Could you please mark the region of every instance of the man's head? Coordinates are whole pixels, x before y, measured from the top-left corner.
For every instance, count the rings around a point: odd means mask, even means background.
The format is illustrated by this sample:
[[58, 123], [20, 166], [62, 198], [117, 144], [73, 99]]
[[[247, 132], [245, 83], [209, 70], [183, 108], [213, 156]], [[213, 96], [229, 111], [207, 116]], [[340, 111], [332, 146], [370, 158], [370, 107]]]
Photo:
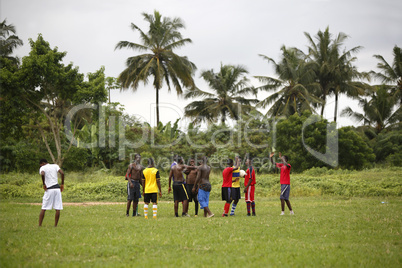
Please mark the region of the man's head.
[[227, 159], [227, 163], [226, 161], [227, 166], [233, 166], [233, 162], [234, 164], [233, 159]]
[[251, 157], [247, 157], [246, 160], [246, 165], [249, 165], [247, 166], [252, 165], [252, 158]]
[[139, 163], [141, 160], [141, 155], [137, 153], [134, 155], [134, 162], [135, 162]]
[[154, 160], [151, 156], [151, 158], [148, 158], [148, 166], [153, 167], [154, 165]]
[[40, 166], [42, 166], [48, 163], [46, 159], [43, 158], [42, 160], [41, 158], [39, 162]]
[[189, 163], [189, 165], [194, 166], [195, 164], [195, 160], [192, 158], [190, 158]]
[[199, 161], [199, 165], [201, 165], [205, 164], [206, 166], [208, 159], [206, 156], [202, 156]]
[[176, 161], [178, 164], [183, 164], [183, 158], [181, 156], [177, 156]]
[[285, 161], [288, 162], [288, 157], [285, 155], [282, 156]]

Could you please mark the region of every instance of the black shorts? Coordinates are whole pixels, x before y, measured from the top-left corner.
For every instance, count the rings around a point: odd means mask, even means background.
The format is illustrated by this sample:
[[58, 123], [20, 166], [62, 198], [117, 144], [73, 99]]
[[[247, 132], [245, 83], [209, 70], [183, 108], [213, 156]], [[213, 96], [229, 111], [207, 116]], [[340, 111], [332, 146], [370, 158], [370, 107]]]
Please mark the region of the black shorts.
[[153, 203], [157, 203], [157, 193], [145, 193], [144, 196], [144, 203], [148, 203], [152, 202]]
[[184, 184], [180, 182], [174, 182], [173, 185], [173, 189], [174, 201], [179, 201], [188, 200], [189, 197], [188, 196], [186, 188]]
[[130, 181], [134, 184], [134, 188], [132, 188], [131, 189], [129, 181], [127, 184], [127, 200], [133, 200], [134, 202], [138, 202], [139, 198], [141, 198], [140, 187], [140, 185], [138, 181], [132, 180]]
[[232, 201], [233, 200], [237, 200], [241, 199], [241, 194], [240, 187], [234, 188], [236, 187], [232, 187], [231, 194]]
[[233, 188], [229, 187], [222, 187], [222, 200], [223, 200], [229, 203], [231, 202], [231, 189]]
[[198, 202], [198, 197], [196, 196], [198, 196], [197, 192], [193, 193], [192, 190], [194, 186], [194, 184], [186, 184], [186, 191], [187, 189], [188, 198], [189, 202], [192, 202], [194, 200], [196, 202]]

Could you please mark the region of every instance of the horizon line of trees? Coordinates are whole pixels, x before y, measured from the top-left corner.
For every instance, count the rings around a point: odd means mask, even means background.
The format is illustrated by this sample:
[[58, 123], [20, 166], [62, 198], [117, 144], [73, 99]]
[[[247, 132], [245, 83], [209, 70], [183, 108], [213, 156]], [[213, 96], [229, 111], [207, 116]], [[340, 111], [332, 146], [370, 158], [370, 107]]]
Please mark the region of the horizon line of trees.
[[[106, 77], [102, 66], [98, 71], [83, 76], [73, 64], [63, 65], [62, 60], [66, 53], [50, 47], [40, 34], [35, 42], [30, 38], [31, 52], [21, 60], [12, 56], [14, 49], [23, 44], [16, 34], [15, 27], [4, 20], [0, 25], [1, 72], [0, 77], [1, 146], [0, 151], [0, 168], [2, 172], [30, 170], [37, 169], [37, 159], [43, 156], [72, 170], [80, 170], [88, 167], [121, 168], [130, 160], [119, 161], [118, 141], [114, 135], [123, 131], [130, 142], [142, 141], [144, 133], [151, 133], [158, 142], [168, 145], [179, 137], [191, 137], [206, 145], [201, 149], [193, 148], [186, 138], [159, 151], [153, 148], [150, 141], [142, 142], [138, 148], [127, 148], [127, 153], [139, 152], [145, 155], [170, 157], [174, 153], [187, 157], [199, 153], [211, 156], [233, 156], [234, 152], [262, 158], [274, 147], [250, 148], [246, 144], [251, 138], [240, 135], [242, 142], [235, 144], [226, 144], [236, 130], [226, 127], [227, 120], [233, 120], [239, 126], [247, 119], [247, 127], [251, 129], [253, 144], [265, 144], [267, 140], [274, 144], [279, 138], [286, 137], [276, 147], [278, 151], [288, 151], [297, 162], [293, 165], [297, 171], [317, 166], [329, 166], [311, 157], [299, 158], [309, 153], [301, 145], [301, 132], [302, 121], [320, 109], [320, 121], [311, 132], [307, 144], [325, 154], [325, 125], [332, 124], [322, 117], [327, 98], [335, 95], [334, 121], [337, 121], [339, 95], [344, 94], [359, 101], [364, 113], [359, 113], [348, 107], [341, 112], [341, 116], [350, 116], [364, 125], [339, 129], [339, 146], [348, 161], [340, 160], [338, 167], [358, 169], [372, 165], [376, 162], [386, 163], [390, 165], [401, 165], [401, 88], [401, 52], [398, 46], [393, 48], [394, 59], [391, 65], [380, 55], [374, 55], [379, 61], [377, 67], [381, 72], [359, 73], [353, 63], [361, 46], [346, 50], [344, 43], [348, 36], [340, 32], [334, 39], [327, 28], [313, 37], [305, 33], [310, 45], [307, 54], [296, 48], [281, 47], [282, 56], [278, 62], [264, 54], [260, 56], [274, 66], [277, 77], [255, 77], [264, 85], [254, 88], [247, 77], [248, 71], [243, 65], [222, 65], [219, 71], [203, 70], [200, 76], [208, 83], [209, 89], [197, 89], [193, 77], [197, 66], [186, 57], [178, 55], [173, 51], [191, 42], [190, 38], [183, 38], [180, 32], [184, 25], [180, 18], [166, 18], [156, 11], [152, 14], [142, 13], [149, 26], [149, 31], [144, 31], [132, 23], [132, 29], [140, 33], [140, 42], [119, 41], [115, 49], [127, 48], [148, 53], [133, 56], [127, 59], [125, 68], [118, 78]], [[125, 114], [119, 103], [107, 103], [107, 96], [111, 89], [136, 90], [140, 83], [146, 83], [152, 78], [156, 94], [157, 112], [157, 126], [153, 127]], [[170, 92], [172, 86], [178, 95], [184, 94], [185, 99], [196, 99], [185, 107], [185, 116], [193, 120], [185, 134], [177, 128], [177, 122], [164, 125], [159, 121], [159, 92], [165, 84]], [[69, 122], [71, 132], [66, 133], [63, 125], [73, 106], [88, 104], [91, 109], [81, 109]], [[272, 120], [286, 118], [277, 124], [289, 125], [278, 133], [269, 128]], [[261, 102], [257, 98], [257, 92], [262, 91], [274, 92]], [[382, 84], [373, 86], [363, 82], [373, 78], [378, 79]], [[201, 131], [198, 125], [206, 121], [210, 127], [207, 131]], [[258, 107], [270, 107], [266, 115], [259, 113]], [[97, 144], [89, 148], [80, 147], [80, 143]], [[222, 148], [211, 144], [212, 137], [218, 144], [223, 144]], [[124, 125], [117, 124], [117, 118], [124, 118]], [[102, 139], [100, 133], [105, 133], [109, 139]], [[267, 166], [261, 165], [261, 170], [266, 170]]]

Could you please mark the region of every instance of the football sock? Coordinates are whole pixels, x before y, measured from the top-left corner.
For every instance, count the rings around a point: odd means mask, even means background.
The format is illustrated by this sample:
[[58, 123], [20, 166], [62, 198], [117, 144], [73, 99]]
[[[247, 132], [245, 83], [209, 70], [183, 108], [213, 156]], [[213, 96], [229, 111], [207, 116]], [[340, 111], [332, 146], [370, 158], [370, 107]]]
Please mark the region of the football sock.
[[195, 215], [198, 215], [198, 212], [199, 204], [196, 200], [195, 202]]
[[144, 204], [144, 217], [147, 217], [148, 215], [148, 205], [146, 204]]
[[250, 214], [251, 204], [251, 202], [247, 202], [246, 205], [247, 203], [247, 214]]
[[178, 213], [179, 212], [175, 213], [175, 217], [179, 217]]
[[230, 214], [233, 215], [234, 215], [234, 214], [237, 204], [234, 204], [233, 202], [231, 212]]
[[255, 202], [252, 202], [251, 205], [253, 214], [255, 214]]
[[156, 218], [157, 216], [157, 205], [153, 205], [153, 218]]
[[224, 214], [228, 214], [230, 207], [230, 203], [225, 203], [224, 210]]

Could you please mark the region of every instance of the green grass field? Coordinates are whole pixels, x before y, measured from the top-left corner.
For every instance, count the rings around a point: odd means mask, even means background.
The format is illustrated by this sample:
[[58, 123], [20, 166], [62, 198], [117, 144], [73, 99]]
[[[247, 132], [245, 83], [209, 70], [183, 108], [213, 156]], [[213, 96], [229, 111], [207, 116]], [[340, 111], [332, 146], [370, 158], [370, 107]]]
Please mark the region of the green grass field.
[[[13, 200], [4, 200], [0, 203], [1, 215], [0, 223], [1, 237], [1, 267], [153, 267], [157, 266], [166, 267], [402, 267], [401, 246], [401, 225], [402, 199], [398, 197], [377, 197], [355, 198], [315, 196], [290, 198], [296, 215], [280, 216], [280, 201], [276, 198], [256, 198], [257, 217], [247, 217], [244, 199], [240, 202], [234, 217], [220, 218], [224, 205], [223, 201], [211, 201], [210, 207], [216, 216], [210, 220], [202, 217], [178, 218], [173, 217], [173, 203], [165, 201], [158, 204], [158, 220], [146, 220], [142, 217], [125, 217], [125, 204], [105, 205], [65, 205], [57, 228], [53, 227], [54, 221], [54, 211], [48, 211], [41, 228], [37, 227], [40, 205], [20, 204]], [[191, 202], [189, 212], [193, 216], [195, 206]], [[143, 207], [141, 203], [139, 212], [143, 214]]]

